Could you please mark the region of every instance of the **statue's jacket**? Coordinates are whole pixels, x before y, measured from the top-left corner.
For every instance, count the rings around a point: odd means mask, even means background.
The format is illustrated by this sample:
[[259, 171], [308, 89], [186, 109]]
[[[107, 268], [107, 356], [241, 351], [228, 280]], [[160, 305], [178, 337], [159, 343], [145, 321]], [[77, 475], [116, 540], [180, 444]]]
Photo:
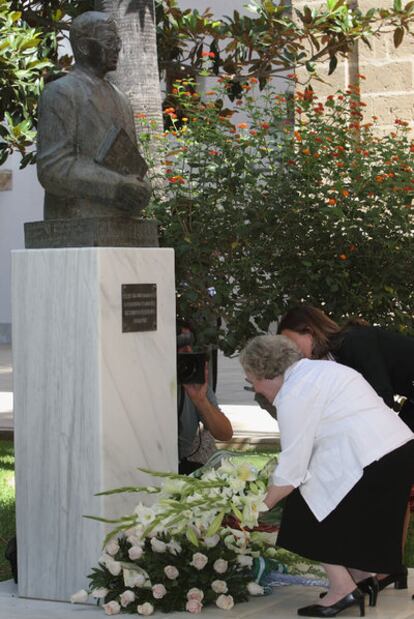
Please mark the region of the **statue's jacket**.
[[37, 164], [39, 180], [45, 189], [44, 219], [88, 217], [119, 214], [115, 202], [116, 189], [120, 180], [120, 174], [97, 163], [94, 159], [109, 130], [113, 127], [124, 129], [132, 141], [136, 146], [136, 137], [133, 112], [129, 102], [124, 94], [106, 78], [98, 78], [77, 67], [71, 73], [46, 85], [39, 102], [38, 143]]

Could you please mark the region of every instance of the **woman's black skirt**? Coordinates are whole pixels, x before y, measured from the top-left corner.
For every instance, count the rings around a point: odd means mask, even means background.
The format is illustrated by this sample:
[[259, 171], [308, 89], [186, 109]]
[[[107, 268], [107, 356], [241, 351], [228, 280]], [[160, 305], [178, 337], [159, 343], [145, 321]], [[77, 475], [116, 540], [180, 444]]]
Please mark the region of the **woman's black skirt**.
[[322, 522], [318, 521], [297, 489], [287, 497], [277, 543], [281, 547], [318, 562], [337, 565], [379, 573], [390, 573], [400, 571], [402, 560], [402, 534], [404, 517], [414, 477], [414, 439], [366, 467], [362, 477], [331, 513]]

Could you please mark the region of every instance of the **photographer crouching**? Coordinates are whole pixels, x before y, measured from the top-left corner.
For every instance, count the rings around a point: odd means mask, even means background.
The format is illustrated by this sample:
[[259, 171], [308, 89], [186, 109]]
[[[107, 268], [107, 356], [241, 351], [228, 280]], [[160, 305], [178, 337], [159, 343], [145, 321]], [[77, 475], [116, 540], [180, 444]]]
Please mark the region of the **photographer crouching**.
[[177, 350], [178, 354], [177, 365], [178, 399], [178, 432], [179, 474], [189, 474], [204, 465], [216, 449], [214, 439], [221, 441], [229, 441], [233, 435], [233, 430], [229, 420], [218, 407], [218, 403], [213, 390], [208, 383], [208, 362], [205, 355], [201, 353], [197, 354], [193, 353], [194, 334], [191, 325], [186, 322], [179, 322], [177, 326]]

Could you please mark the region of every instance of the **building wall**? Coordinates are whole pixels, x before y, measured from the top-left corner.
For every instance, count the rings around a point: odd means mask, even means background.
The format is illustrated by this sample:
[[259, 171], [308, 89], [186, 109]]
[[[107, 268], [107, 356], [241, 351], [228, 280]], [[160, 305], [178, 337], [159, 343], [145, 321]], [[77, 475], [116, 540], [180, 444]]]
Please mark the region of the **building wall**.
[[11, 250], [24, 248], [24, 233], [23, 226], [25, 222], [43, 219], [43, 190], [37, 180], [35, 166], [30, 166], [23, 170], [19, 170], [20, 158], [17, 154], [8, 159], [5, 165], [0, 168], [0, 176], [4, 176], [4, 171], [11, 171], [12, 190], [0, 190], [0, 343], [6, 343], [10, 341], [11, 308], [10, 303], [11, 266]]

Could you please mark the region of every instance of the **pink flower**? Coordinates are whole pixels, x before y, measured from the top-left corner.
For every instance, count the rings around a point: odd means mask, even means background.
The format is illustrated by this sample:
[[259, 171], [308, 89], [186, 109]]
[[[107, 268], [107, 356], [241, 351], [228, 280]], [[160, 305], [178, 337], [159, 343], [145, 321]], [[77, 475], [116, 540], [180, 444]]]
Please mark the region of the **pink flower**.
[[196, 569], [201, 570], [205, 567], [208, 562], [208, 557], [205, 555], [201, 553], [194, 553], [190, 565], [194, 566]]
[[222, 574], [226, 572], [228, 567], [228, 562], [223, 559], [218, 559], [214, 562], [213, 567], [214, 569], [217, 573]]
[[153, 597], [156, 599], [161, 599], [166, 595], [167, 591], [167, 590], [163, 584], [159, 583], [154, 585], [153, 585], [152, 589]]
[[228, 610], [232, 609], [234, 605], [234, 601], [232, 596], [230, 595], [221, 595], [217, 598], [216, 603], [217, 607], [224, 610]]
[[227, 593], [228, 589], [227, 584], [225, 581], [221, 580], [215, 580], [211, 583], [211, 587], [214, 592], [222, 594], [223, 593]]
[[189, 599], [186, 604], [186, 608], [187, 612], [194, 614], [198, 614], [201, 613], [203, 607], [202, 603], [198, 600], [194, 599]]
[[120, 596], [121, 607], [127, 607], [131, 602], [135, 601], [135, 594], [130, 590], [125, 590]]
[[170, 580], [174, 580], [179, 576], [179, 572], [178, 569], [174, 566], [170, 565], [166, 565], [168, 566], [164, 567], [164, 572], [168, 579], [169, 578]]
[[133, 546], [128, 550], [128, 554], [129, 558], [133, 561], [135, 560], [139, 560], [142, 556], [143, 555], [143, 551], [141, 547], [139, 546]]
[[202, 601], [204, 597], [204, 593], [203, 591], [195, 587], [190, 589], [187, 593], [187, 600], [197, 600], [200, 602]]
[[102, 605], [106, 615], [116, 615], [120, 613], [121, 609], [120, 604], [115, 601], [111, 601], [106, 604]]

